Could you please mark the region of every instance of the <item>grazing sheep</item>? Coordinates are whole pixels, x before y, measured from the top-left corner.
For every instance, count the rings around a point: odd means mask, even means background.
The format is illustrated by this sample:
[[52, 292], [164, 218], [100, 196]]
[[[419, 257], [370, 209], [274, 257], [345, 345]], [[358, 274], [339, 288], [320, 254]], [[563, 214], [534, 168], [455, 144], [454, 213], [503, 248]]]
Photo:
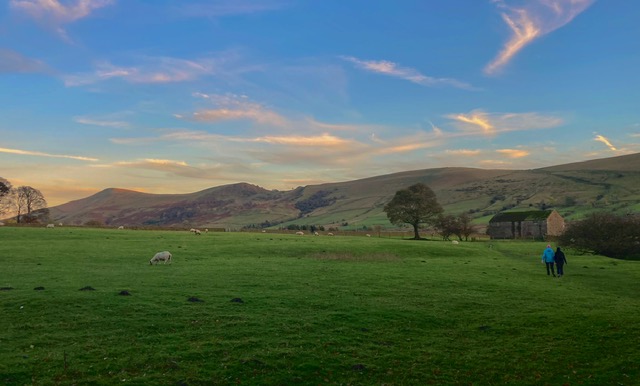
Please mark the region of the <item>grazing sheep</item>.
[[334, 236], [334, 234], [330, 232], [326, 234], [329, 236]]
[[119, 226], [118, 228], [119, 230], [123, 230], [124, 228], [124, 226]]
[[456, 245], [460, 243], [456, 240], [454, 240], [453, 239], [452, 244]]
[[316, 236], [319, 236], [319, 233], [318, 232], [314, 232], [315, 237]]
[[155, 264], [156, 264], [161, 261], [163, 261], [165, 265], [168, 261], [170, 263], [172, 258], [172, 254], [168, 251], [162, 251], [164, 252], [159, 252], [154, 255], [150, 261], [149, 260], [150, 265]]
[[205, 233], [208, 233], [209, 231], [207, 227], [205, 230]]
[[48, 224], [47, 223], [46, 228], [53, 228], [56, 226], [53, 224]]
[[197, 229], [195, 229], [194, 234], [197, 235], [201, 235], [201, 231]]
[[190, 231], [190, 232], [195, 233], [196, 229], [195, 228], [191, 228]]
[[371, 237], [371, 235], [370, 234], [366, 234], [366, 237]]
[[299, 231], [294, 234], [298, 235], [304, 235], [304, 232], [300, 231]]

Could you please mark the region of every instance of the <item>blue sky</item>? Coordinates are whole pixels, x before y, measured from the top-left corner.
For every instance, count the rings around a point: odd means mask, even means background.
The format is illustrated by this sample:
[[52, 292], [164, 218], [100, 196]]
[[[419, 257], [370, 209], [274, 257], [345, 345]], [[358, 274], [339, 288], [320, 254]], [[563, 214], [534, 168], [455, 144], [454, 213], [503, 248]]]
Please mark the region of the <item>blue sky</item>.
[[589, 0], [181, 0], [7, 0], [0, 5], [0, 174], [15, 186], [28, 185], [41, 190], [51, 206], [85, 197], [110, 186], [154, 193], [186, 193], [235, 182], [250, 182], [267, 188], [285, 190], [308, 184], [349, 180], [408, 170], [453, 166], [508, 169], [526, 169], [639, 152], [640, 148], [640, 1]]

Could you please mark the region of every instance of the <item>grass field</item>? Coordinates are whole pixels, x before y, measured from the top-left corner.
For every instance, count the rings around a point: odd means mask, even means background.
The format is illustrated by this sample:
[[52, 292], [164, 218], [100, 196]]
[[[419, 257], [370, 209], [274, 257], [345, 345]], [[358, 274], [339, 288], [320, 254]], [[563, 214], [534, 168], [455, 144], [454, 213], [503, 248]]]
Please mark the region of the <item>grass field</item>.
[[[209, 384], [287, 385], [291, 384], [414, 385], [434, 384], [633, 385], [640, 381], [640, 263], [598, 257], [569, 255], [565, 278], [547, 277], [539, 257], [545, 244], [532, 242], [479, 242], [459, 243], [359, 237], [300, 236], [262, 233], [208, 233], [198, 237], [188, 232], [109, 230], [58, 227], [54, 229], [2, 227], [0, 235], [0, 384], [194, 385]], [[149, 259], [160, 250], [170, 250], [174, 256], [173, 264], [149, 266]]]

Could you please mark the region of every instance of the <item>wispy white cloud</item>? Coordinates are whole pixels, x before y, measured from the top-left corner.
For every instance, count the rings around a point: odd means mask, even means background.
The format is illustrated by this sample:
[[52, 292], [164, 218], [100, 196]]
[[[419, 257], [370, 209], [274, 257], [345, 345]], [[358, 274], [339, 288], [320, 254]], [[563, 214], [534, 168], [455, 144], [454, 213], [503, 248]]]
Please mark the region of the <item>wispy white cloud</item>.
[[10, 0], [9, 4], [11, 8], [28, 15], [40, 23], [44, 24], [53, 28], [60, 36], [66, 40], [70, 40], [62, 26], [87, 17], [96, 10], [115, 3], [115, 0], [83, 0], [69, 1], [65, 4], [58, 0]]
[[54, 20], [62, 24], [69, 23], [87, 17], [95, 10], [115, 3], [115, 0], [77, 0], [66, 5], [57, 0], [10, 0], [9, 6], [26, 13], [35, 19], [41, 19]]
[[207, 122], [214, 123], [222, 121], [243, 120], [249, 120], [261, 124], [282, 127], [290, 126], [290, 121], [285, 117], [269, 109], [261, 104], [250, 101], [248, 97], [243, 95], [239, 96], [231, 94], [225, 95], [194, 93], [193, 96], [211, 101], [215, 107], [210, 109], [203, 109], [187, 115], [181, 114], [176, 114], [175, 117], [181, 119], [186, 119], [201, 122]]
[[618, 149], [613, 145], [609, 139], [601, 135], [596, 135], [594, 139], [595, 141], [603, 143], [606, 146], [612, 151], [617, 151]]
[[481, 135], [492, 135], [505, 132], [552, 128], [562, 125], [565, 121], [561, 118], [556, 116], [544, 115], [535, 112], [523, 113], [488, 113], [478, 109], [467, 113], [448, 114], [446, 117], [454, 121], [454, 123], [458, 128], [466, 133]]
[[359, 68], [371, 72], [398, 78], [405, 80], [424, 86], [450, 86], [463, 89], [475, 89], [470, 84], [451, 78], [438, 78], [425, 75], [415, 69], [401, 66], [394, 62], [383, 60], [379, 61], [369, 60], [363, 60], [353, 57], [343, 55], [342, 59], [352, 63]]
[[494, 74], [504, 67], [523, 48], [535, 40], [569, 23], [579, 14], [593, 4], [596, 0], [528, 0], [524, 1], [516, 0], [492, 0], [502, 11], [501, 16], [511, 31], [511, 37], [497, 55], [483, 70], [488, 74]]
[[0, 48], [0, 74], [5, 73], [43, 73], [51, 71], [46, 64], [39, 60], [29, 58], [13, 50], [5, 49]]
[[268, 0], [220, 0], [215, 2], [204, 2], [196, 3], [192, 2], [180, 6], [176, 11], [181, 15], [189, 17], [202, 17], [213, 18], [234, 16], [258, 13], [277, 10], [284, 7], [288, 4], [284, 1]]
[[0, 148], [0, 153], [4, 153], [20, 155], [31, 156], [43, 157], [56, 158], [62, 158], [94, 162], [99, 160], [95, 158], [81, 156], [71, 155], [67, 155], [53, 154], [42, 152], [26, 150], [5, 148]]
[[216, 69], [216, 60], [208, 58], [195, 60], [190, 60], [167, 57], [146, 57], [141, 60], [142, 63], [132, 66], [117, 66], [107, 62], [103, 62], [96, 64], [96, 68], [93, 72], [69, 75], [63, 77], [66, 86], [71, 87], [89, 85], [113, 79], [121, 79], [129, 83], [148, 84], [153, 84], [170, 83], [192, 81], [206, 75], [214, 74]]
[[77, 116], [72, 119], [76, 122], [81, 124], [97, 126], [103, 127], [118, 128], [126, 128], [131, 126], [128, 122], [113, 120], [98, 119], [84, 116]]

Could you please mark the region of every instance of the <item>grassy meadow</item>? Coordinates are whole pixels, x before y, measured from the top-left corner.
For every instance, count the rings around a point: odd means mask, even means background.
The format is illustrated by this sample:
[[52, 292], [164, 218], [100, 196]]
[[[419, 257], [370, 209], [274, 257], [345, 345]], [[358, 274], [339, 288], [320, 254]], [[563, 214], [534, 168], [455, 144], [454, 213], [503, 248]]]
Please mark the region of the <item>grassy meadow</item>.
[[[634, 385], [640, 378], [640, 262], [619, 261], [597, 256], [576, 256], [569, 251], [565, 278], [548, 277], [539, 259], [545, 242], [483, 241], [455, 244], [439, 241], [413, 241], [390, 238], [303, 236], [263, 233], [208, 233], [197, 236], [185, 231], [143, 231], [57, 227], [53, 229], [1, 227], [0, 236], [0, 384], [192, 385], [239, 384], [251, 385], [326, 384], [355, 385], [496, 384], [541, 385]], [[150, 266], [148, 262], [156, 251], [171, 250], [174, 263]]]

